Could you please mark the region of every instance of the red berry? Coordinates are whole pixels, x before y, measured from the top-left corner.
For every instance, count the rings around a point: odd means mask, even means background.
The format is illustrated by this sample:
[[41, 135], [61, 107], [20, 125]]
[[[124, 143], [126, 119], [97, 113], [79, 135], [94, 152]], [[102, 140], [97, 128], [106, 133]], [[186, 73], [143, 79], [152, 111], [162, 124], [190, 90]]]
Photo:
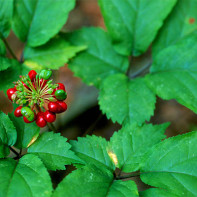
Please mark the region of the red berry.
[[39, 81], [40, 81], [40, 87], [43, 88], [46, 84], [48, 80], [45, 80], [41, 78]]
[[58, 103], [61, 107], [61, 112], [59, 113], [65, 112], [67, 109], [67, 104], [65, 102], [61, 101], [57, 101], [56, 103]]
[[16, 108], [14, 112], [14, 115], [17, 117], [21, 117], [22, 116], [21, 111], [22, 106], [20, 106]]
[[56, 90], [61, 90], [59, 89], [66, 91], [65, 88], [64, 84], [60, 83], [56, 83], [58, 84], [58, 87], [54, 89], [52, 94], [55, 94]]
[[43, 112], [39, 112], [37, 115], [36, 122], [37, 126], [41, 127], [45, 127], [47, 123], [44, 118], [44, 113]]
[[29, 74], [29, 78], [32, 80], [30, 81], [34, 81], [36, 79], [36, 75], [37, 75], [36, 71], [32, 70], [30, 72], [29, 70], [28, 76]]
[[56, 119], [56, 114], [47, 110], [47, 111], [44, 112], [44, 119], [48, 122], [54, 122]]
[[48, 106], [49, 110], [50, 111], [56, 113], [61, 113], [61, 106], [56, 102], [49, 102]]
[[32, 121], [30, 121], [24, 116], [23, 115], [23, 119], [25, 123], [32, 123], [35, 119]]
[[15, 88], [11, 88], [7, 90], [7, 94], [8, 98], [12, 101], [12, 98], [11, 98], [14, 93], [16, 92]]

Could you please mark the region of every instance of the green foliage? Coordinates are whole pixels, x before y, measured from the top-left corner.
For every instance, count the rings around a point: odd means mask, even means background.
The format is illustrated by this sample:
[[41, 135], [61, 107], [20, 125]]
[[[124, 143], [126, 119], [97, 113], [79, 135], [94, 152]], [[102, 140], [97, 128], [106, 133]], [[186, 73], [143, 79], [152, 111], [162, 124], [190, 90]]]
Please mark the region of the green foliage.
[[153, 115], [156, 98], [152, 92], [146, 85], [143, 78], [139, 78], [137, 79], [131, 80], [126, 76], [122, 74], [117, 74], [109, 77], [105, 79], [100, 89], [101, 89], [99, 96], [99, 104], [102, 111], [106, 113], [107, 117], [112, 119], [113, 122], [117, 121], [118, 123], [123, 124], [136, 122], [141, 125], [145, 120], [150, 120], [150, 117]]
[[78, 141], [70, 141], [70, 143], [72, 146], [71, 150], [73, 150], [79, 158], [80, 158], [86, 162], [86, 164], [93, 164], [102, 167], [106, 167], [110, 169], [112, 172], [115, 168], [115, 166], [109, 156], [107, 151], [108, 147], [108, 143], [104, 138], [93, 136], [86, 136], [88, 137], [78, 138]]
[[146, 124], [141, 127], [139, 127], [135, 125], [128, 125], [124, 127], [119, 131], [114, 133], [110, 140], [110, 145], [109, 143], [111, 154], [112, 152], [116, 158], [117, 156], [117, 161], [116, 166], [120, 169], [125, 172], [133, 172], [139, 170], [142, 164], [143, 164], [143, 160], [145, 153], [155, 145], [165, 138], [165, 137], [164, 133], [169, 124], [168, 123], [160, 125], [156, 125]]
[[177, 44], [167, 48], [160, 52], [157, 56], [151, 68], [151, 73], [146, 77], [147, 81], [154, 92], [159, 96], [164, 99], [176, 99], [180, 103], [184, 105], [195, 112], [197, 112], [197, 96], [196, 98], [197, 92], [196, 85], [197, 71], [197, 67], [196, 62], [197, 58], [196, 54], [197, 46], [195, 43], [197, 39], [197, 35], [192, 36], [182, 41]]
[[84, 45], [88, 47], [86, 51], [81, 53], [69, 64], [69, 68], [74, 72], [76, 76], [82, 78], [83, 81], [89, 85], [94, 85], [99, 88], [100, 83], [108, 76], [117, 73], [125, 73], [128, 67], [128, 58], [120, 55], [115, 52], [112, 45], [109, 35], [103, 30], [99, 28], [84, 28], [71, 34], [65, 37], [73, 44], [79, 46]]
[[11, 28], [11, 22], [13, 11], [13, 0], [0, 0], [0, 39], [1, 37], [6, 38], [8, 36]]
[[197, 181], [197, 170], [196, 166], [197, 160], [197, 150], [196, 148], [197, 132], [191, 132], [186, 134], [170, 138], [162, 142], [155, 147], [146, 155], [145, 159], [146, 161], [141, 169], [142, 172], [144, 172], [141, 176], [142, 181], [152, 186], [160, 188], [165, 190], [173, 195], [182, 196], [197, 196], [197, 189], [196, 185]]
[[73, 46], [68, 42], [61, 38], [55, 38], [51, 40], [46, 44], [42, 46], [36, 48], [26, 47], [24, 52], [24, 56], [25, 60], [29, 62], [28, 64], [32, 64], [30, 63], [37, 64], [41, 67], [44, 68], [58, 69], [66, 63], [67, 63], [69, 59], [75, 56], [76, 54], [77, 53], [85, 49], [87, 47], [83, 46]]
[[35, 122], [28, 124], [24, 123], [23, 119], [22, 117], [18, 118], [15, 117], [13, 113], [12, 114], [8, 114], [10, 119], [11, 119], [16, 129], [17, 133], [17, 140], [14, 146], [20, 149], [22, 148], [26, 148], [38, 137], [40, 130], [40, 129], [36, 124]]
[[72, 163], [81, 163], [82, 161], [76, 156], [74, 154], [70, 149], [71, 148], [70, 144], [66, 142], [68, 140], [59, 134], [55, 134], [52, 132], [48, 132], [50, 133], [45, 133], [41, 134], [39, 138], [29, 147], [28, 152], [37, 156], [40, 158], [48, 170], [63, 170], [65, 169], [65, 165], [68, 165]]
[[9, 115], [7, 115], [2, 112], [0, 112], [0, 138], [3, 143], [7, 145], [12, 146], [15, 144], [17, 138], [17, 134], [16, 129], [14, 125], [8, 116]]
[[178, 197], [178, 196], [168, 192], [166, 190], [155, 188], [150, 188], [152, 189], [147, 189], [147, 190], [140, 192], [140, 197]]
[[5, 93], [9, 88], [14, 87], [14, 86], [13, 82], [18, 80], [18, 77], [21, 73], [23, 69], [23, 68], [16, 60], [0, 57], [0, 75], [0, 90], [3, 90]]
[[9, 158], [7, 159], [1, 159], [0, 162], [0, 172], [1, 170], [0, 180], [1, 184], [0, 185], [0, 196], [5, 197], [3, 196], [12, 197], [20, 197], [24, 196], [29, 197], [41, 197], [39, 196], [47, 197], [51, 196], [52, 189], [52, 185], [50, 179], [50, 177], [46, 169], [42, 163], [36, 156], [32, 155], [27, 155], [22, 158], [18, 162], [14, 160]]
[[137, 187], [133, 181], [121, 182], [123, 181], [117, 181], [113, 180], [113, 174], [105, 169], [99, 168], [95, 166], [86, 166], [84, 167], [79, 169], [73, 172], [64, 179], [58, 186], [53, 195], [53, 197], [59, 197], [63, 196], [78, 197], [82, 196], [89, 197], [95, 196], [102, 197], [121, 197], [127, 197], [125, 196], [137, 197], [138, 195]]
[[2, 40], [0, 38], [0, 56], [5, 56], [6, 52], [6, 48]]
[[183, 0], [178, 0], [176, 5], [174, 9], [169, 16], [165, 22], [159, 33], [159, 34], [153, 44], [153, 54], [154, 56], [158, 54], [161, 50], [175, 44], [180, 41], [193, 34], [196, 33], [197, 27], [196, 21], [197, 15], [196, 9], [197, 7], [197, 1], [195, 0], [191, 0], [187, 1]]
[[120, 53], [126, 55], [131, 55], [137, 56], [145, 52], [155, 37], [157, 32], [162, 25], [163, 21], [171, 10], [177, 0], [164, 0], [166, 1], [158, 0], [145, 1], [135, 0], [120, 1], [118, 0], [99, 0], [100, 7], [105, 20], [105, 23], [113, 40], [116, 50]]
[[34, 47], [39, 46], [45, 43], [56, 34], [57, 34], [62, 27], [66, 21], [68, 17], [68, 13], [73, 9], [75, 4], [75, 0], [55, 0], [57, 1], [49, 0], [45, 1], [41, 0], [15, 0], [14, 5], [13, 28], [13, 30], [20, 40], [27, 43], [29, 46]]

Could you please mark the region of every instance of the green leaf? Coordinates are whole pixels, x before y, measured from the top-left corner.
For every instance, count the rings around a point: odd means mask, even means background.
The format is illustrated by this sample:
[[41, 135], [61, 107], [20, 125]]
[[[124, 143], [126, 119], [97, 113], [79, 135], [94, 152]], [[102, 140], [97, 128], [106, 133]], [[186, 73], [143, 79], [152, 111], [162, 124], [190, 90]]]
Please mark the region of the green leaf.
[[137, 197], [138, 195], [137, 186], [136, 188], [135, 182], [131, 181], [124, 182], [120, 181], [117, 181], [113, 180], [113, 174], [105, 169], [101, 168], [98, 168], [94, 166], [86, 166], [77, 170], [76, 170], [67, 176], [58, 186], [53, 194], [53, 197], [60, 197], [64, 196], [75, 197], [82, 197], [80, 196], [89, 197], [95, 196], [102, 197], [126, 197], [128, 196], [133, 197]]
[[52, 132], [47, 132], [49, 133], [44, 133], [40, 135], [38, 139], [29, 147], [28, 152], [37, 155], [42, 161], [49, 171], [50, 170], [63, 170], [65, 169], [65, 165], [68, 165], [72, 163], [83, 163], [70, 149], [71, 147], [69, 143], [67, 143], [67, 139], [63, 137], [58, 133], [56, 134]]
[[33, 142], [37, 139], [38, 135], [39, 135], [40, 129], [36, 124], [35, 122], [27, 124], [25, 123], [24, 122], [22, 117], [19, 118], [15, 117], [13, 113], [12, 114], [8, 114], [10, 119], [11, 119], [13, 123], [16, 128], [17, 134], [17, 140], [15, 144], [13, 145], [19, 149], [26, 148]]
[[14, 125], [7, 115], [0, 111], [0, 138], [2, 142], [3, 143], [9, 146], [13, 146], [15, 144], [17, 137], [16, 129]]
[[61, 38], [55, 38], [53, 39], [43, 46], [35, 48], [27, 47], [25, 48], [24, 55], [25, 60], [34, 64], [36, 64], [35, 63], [44, 68], [58, 69], [66, 63], [67, 63], [69, 59], [75, 56], [76, 54], [77, 53], [85, 49], [87, 47], [83, 46], [73, 46], [68, 42]]
[[140, 192], [140, 197], [178, 197], [178, 196], [168, 192], [166, 192], [166, 190], [154, 188], [150, 188], [152, 189], [148, 189], [144, 191]]
[[149, 46], [154, 39], [159, 29], [162, 25], [164, 20], [169, 13], [176, 2], [176, 0], [164, 0], [166, 1], [158, 0], [145, 1], [135, 0], [130, 0], [124, 1], [114, 0], [99, 0], [100, 7], [108, 30], [113, 40], [116, 50], [120, 53], [126, 55], [133, 54], [131, 55], [137, 56], [141, 54], [146, 51]]
[[156, 57], [151, 69], [151, 73], [146, 78], [149, 85], [156, 94], [160, 97], [167, 100], [172, 99], [176, 99], [180, 104], [184, 105], [190, 109], [197, 113], [197, 90], [196, 86], [197, 80], [196, 82], [197, 76], [197, 58], [196, 54], [197, 48], [197, 44], [195, 44], [197, 40], [197, 35], [188, 38], [184, 40], [178, 44], [167, 48], [161, 51]]
[[142, 181], [149, 185], [163, 189], [167, 192], [171, 193], [178, 196], [197, 196], [197, 170], [196, 166], [197, 162], [197, 147], [196, 143], [197, 139], [197, 132], [191, 132], [186, 134], [170, 138], [160, 143], [153, 148], [146, 156], [144, 165], [141, 169], [142, 173], [141, 176]]
[[68, 17], [69, 12], [74, 8], [75, 4], [75, 0], [49, 0], [45, 1], [41, 0], [17, 0], [14, 5], [13, 28], [13, 30], [20, 40], [27, 43], [29, 46], [34, 47], [39, 46], [45, 43], [56, 34], [57, 34], [62, 27], [65, 23]]
[[23, 68], [17, 61], [13, 59], [9, 59], [1, 57], [0, 58], [0, 66], [1, 64], [0, 71], [0, 90], [3, 90], [4, 92], [8, 91], [6, 90], [15, 86], [14, 85], [13, 82], [17, 81], [19, 79], [19, 75], [20, 75], [23, 69]]
[[2, 40], [0, 38], [0, 56], [5, 56], [6, 54], [6, 48]]
[[4, 158], [9, 155], [10, 151], [8, 146], [3, 143], [1, 139], [0, 140], [0, 158]]
[[150, 118], [153, 114], [156, 100], [156, 98], [152, 91], [147, 87], [145, 82], [143, 78], [138, 78], [133, 80], [129, 80], [128, 76], [121, 74], [117, 74], [104, 79], [99, 96], [99, 104], [102, 111], [106, 113], [107, 117], [112, 119], [113, 122], [117, 122], [121, 124], [137, 122], [140, 126], [145, 120], [150, 120]]
[[72, 146], [71, 150], [74, 151], [79, 158], [86, 162], [86, 164], [92, 164], [110, 169], [112, 172], [115, 168], [115, 167], [113, 163], [108, 154], [107, 150], [108, 146], [108, 142], [104, 138], [95, 136], [93, 135], [94, 136], [89, 136], [81, 138], [79, 136], [78, 141], [71, 140], [70, 143]]
[[116, 166], [120, 169], [125, 172], [133, 172], [139, 170], [143, 162], [144, 155], [156, 144], [166, 137], [164, 134], [166, 128], [170, 125], [167, 123], [159, 125], [145, 124], [141, 127], [139, 127], [133, 124], [134, 125], [127, 125], [117, 132], [114, 133], [110, 140], [109, 146], [110, 148], [111, 154], [117, 158], [116, 161]]
[[183, 0], [178, 0], [177, 4], [165, 22], [153, 44], [153, 55], [155, 56], [163, 49], [175, 44], [180, 41], [191, 35], [191, 34], [196, 33], [197, 27], [197, 22], [196, 24], [197, 16], [197, 11], [196, 13], [197, 5], [197, 1], [195, 0], [191, 0], [187, 1]]
[[15, 197], [23, 197], [21, 196], [30, 197], [47, 197], [51, 196], [52, 190], [52, 185], [49, 174], [48, 173], [46, 169], [40, 160], [36, 156], [32, 155], [25, 155], [18, 162], [14, 160], [9, 158], [7, 159], [1, 159], [0, 162], [0, 172], [1, 170], [0, 178], [0, 196]]
[[89, 47], [86, 51], [82, 52], [69, 64], [69, 68], [74, 72], [76, 76], [82, 78], [83, 81], [89, 85], [94, 85], [98, 87], [103, 80], [108, 76], [117, 73], [125, 73], [128, 67], [128, 58], [120, 55], [115, 52], [112, 45], [110, 38], [107, 33], [103, 30], [99, 28], [84, 28], [80, 30], [73, 33], [65, 37], [73, 44], [79, 46], [84, 45]]
[[13, 11], [13, 0], [0, 0], [0, 11], [1, 9], [0, 14], [0, 37], [6, 38], [7, 37], [8, 37], [11, 27], [11, 22]]

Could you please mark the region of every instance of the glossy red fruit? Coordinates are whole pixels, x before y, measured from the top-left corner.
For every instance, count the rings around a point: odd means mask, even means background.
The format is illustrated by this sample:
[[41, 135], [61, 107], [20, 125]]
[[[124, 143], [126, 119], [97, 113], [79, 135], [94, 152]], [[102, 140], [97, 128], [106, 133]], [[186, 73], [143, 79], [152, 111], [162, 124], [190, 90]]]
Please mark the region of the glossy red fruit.
[[45, 119], [44, 118], [44, 113], [43, 112], [39, 112], [37, 115], [36, 122], [37, 126], [41, 127], [45, 127], [47, 123]]
[[67, 104], [65, 102], [61, 101], [57, 101], [56, 103], [61, 106], [61, 111], [59, 113], [65, 112], [67, 109]]
[[48, 107], [49, 111], [56, 113], [61, 113], [61, 106], [56, 102], [49, 102]]
[[56, 119], [56, 114], [47, 110], [47, 111], [44, 112], [44, 118], [47, 122], [51, 122], [50, 123], [55, 121]]
[[21, 117], [22, 116], [21, 111], [22, 106], [20, 106], [16, 108], [14, 112], [14, 115], [17, 117]]
[[56, 83], [58, 84], [58, 87], [54, 89], [52, 94], [55, 94], [56, 90], [61, 90], [59, 89], [66, 91], [65, 88], [64, 84], [60, 83]]
[[11, 88], [7, 90], [7, 94], [8, 98], [12, 101], [12, 97], [11, 99], [12, 95], [16, 92], [16, 89], [15, 88]]
[[23, 119], [25, 123], [31, 123], [35, 120], [32, 121], [29, 121], [24, 115], [23, 118]]
[[31, 70], [28, 74], [32, 82], [33, 81], [36, 79], [37, 72], [33, 70]]

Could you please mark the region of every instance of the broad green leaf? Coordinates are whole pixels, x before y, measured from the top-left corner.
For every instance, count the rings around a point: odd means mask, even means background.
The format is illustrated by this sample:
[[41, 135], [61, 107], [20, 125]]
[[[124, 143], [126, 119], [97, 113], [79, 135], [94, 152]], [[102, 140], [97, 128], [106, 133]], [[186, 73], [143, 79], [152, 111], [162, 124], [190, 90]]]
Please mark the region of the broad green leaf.
[[36, 156], [32, 155], [24, 155], [18, 162], [14, 160], [9, 158], [7, 159], [1, 159], [0, 162], [0, 173], [1, 171], [0, 178], [0, 196], [5, 197], [3, 196], [10, 197], [23, 197], [21, 196], [30, 197], [47, 197], [51, 196], [52, 190], [52, 185], [49, 174], [48, 173], [46, 169], [40, 160]]
[[115, 168], [115, 166], [110, 158], [108, 154], [108, 143], [105, 138], [95, 136], [93, 135], [94, 136], [89, 136], [81, 138], [79, 136], [78, 141], [71, 140], [70, 143], [72, 146], [71, 150], [75, 152], [77, 156], [83, 160], [88, 164], [93, 164], [99, 166], [108, 168], [113, 171]]
[[144, 191], [140, 192], [140, 197], [180, 197], [178, 196], [173, 194], [166, 191], [167, 190], [155, 188], [150, 188], [152, 189], [148, 189]]
[[142, 175], [141, 173], [141, 178], [143, 182], [152, 186], [157, 187], [175, 195], [182, 197], [183, 196], [190, 196], [192, 197], [197, 196], [197, 170], [196, 166], [197, 162], [197, 143], [196, 145], [197, 137], [197, 132], [192, 132], [185, 134], [170, 138], [160, 143], [153, 148], [146, 156], [144, 165], [141, 169]]
[[11, 27], [11, 22], [13, 11], [13, 0], [0, 0], [0, 37], [6, 38], [9, 34]]
[[98, 168], [94, 166], [86, 166], [77, 170], [76, 170], [67, 176], [58, 186], [53, 194], [53, 197], [60, 197], [64, 196], [75, 197], [82, 197], [80, 196], [89, 197], [95, 196], [102, 197], [126, 197], [128, 196], [133, 197], [137, 197], [138, 195], [137, 187], [133, 181], [129, 181], [125, 182], [113, 180], [113, 174], [105, 169], [101, 168]]
[[106, 196], [109, 197], [137, 197], [139, 196], [137, 187], [134, 181], [129, 180], [129, 181], [114, 180], [112, 184], [109, 190], [109, 191]]
[[29, 46], [34, 47], [39, 46], [45, 43], [56, 34], [57, 34], [62, 27], [65, 23], [68, 17], [69, 12], [74, 8], [75, 4], [75, 0], [49, 0], [45, 1], [41, 0], [15, 0], [14, 5], [13, 28], [13, 30], [20, 40], [27, 43]]
[[146, 120], [148, 121], [153, 114], [156, 100], [154, 93], [147, 87], [145, 82], [143, 78], [138, 78], [131, 81], [126, 75], [120, 74], [115, 74], [117, 75], [110, 76], [104, 80], [102, 84], [101, 89], [99, 96], [99, 104], [102, 111], [106, 113], [107, 117], [112, 119], [113, 122], [117, 122], [121, 124], [131, 123], [136, 122], [140, 125]]
[[84, 163], [70, 150], [71, 146], [68, 142], [67, 144], [67, 139], [63, 137], [58, 133], [56, 134], [52, 132], [47, 132], [49, 133], [44, 133], [40, 135], [38, 139], [29, 147], [28, 152], [37, 155], [42, 161], [48, 170], [63, 170], [65, 169], [65, 165], [68, 165], [72, 163]]
[[16, 129], [17, 133], [17, 140], [14, 146], [20, 149], [25, 148], [26, 148], [37, 139], [38, 135], [39, 135], [40, 129], [36, 124], [35, 122], [27, 124], [25, 123], [24, 122], [22, 117], [19, 118], [15, 117], [13, 113], [12, 114], [8, 114], [10, 119], [11, 119]]
[[128, 67], [128, 58], [117, 54], [113, 48], [110, 38], [107, 33], [103, 30], [99, 28], [84, 28], [80, 30], [73, 33], [65, 37], [73, 44], [79, 46], [84, 45], [88, 47], [87, 51], [82, 52], [69, 64], [69, 68], [74, 72], [76, 76], [82, 78], [83, 81], [89, 85], [94, 85], [98, 87], [103, 80], [108, 76], [117, 73], [125, 73]]
[[155, 56], [163, 49], [175, 44], [180, 41], [186, 37], [191, 35], [192, 34], [197, 32], [197, 22], [196, 24], [197, 16], [197, 11], [196, 13], [197, 7], [197, 0], [177, 0], [177, 4], [165, 22], [153, 44], [153, 55]]
[[13, 82], [17, 81], [19, 79], [19, 75], [20, 75], [23, 69], [23, 68], [17, 61], [13, 59], [9, 59], [1, 57], [0, 58], [0, 90], [3, 90], [5, 93], [9, 88], [13, 88], [14, 86]]
[[34, 62], [38, 64], [40, 66], [45, 68], [58, 69], [66, 63], [67, 63], [69, 59], [75, 56], [77, 52], [79, 52], [85, 49], [87, 47], [83, 46], [73, 46], [68, 42], [61, 38], [54, 38], [46, 44], [42, 46], [36, 48], [26, 47], [24, 53], [24, 57], [26, 61], [34, 63]]
[[[9, 147], [3, 143], [1, 139], [0, 140], [0, 158], [4, 158], [9, 155], [10, 151], [9, 152]], [[1, 132], [1, 131], [0, 130], [0, 132]]]
[[148, 83], [154, 92], [160, 97], [167, 100], [172, 99], [176, 99], [180, 104], [184, 105], [190, 109], [197, 113], [197, 90], [196, 86], [197, 82], [197, 55], [196, 57], [197, 45], [196, 43], [197, 39], [197, 35], [187, 38], [178, 44], [167, 48], [161, 51], [156, 57], [151, 69], [151, 73], [146, 78]]
[[0, 56], [5, 56], [6, 54], [6, 48], [2, 40], [0, 38]]
[[10, 146], [13, 146], [15, 143], [17, 138], [17, 134], [16, 129], [13, 123], [8, 116], [9, 115], [7, 115], [0, 111], [0, 140], [1, 140], [3, 144]]
[[164, 20], [169, 13], [176, 2], [176, 0], [150, 0], [152, 1], [146, 0], [141, 1], [139, 0], [126, 0], [122, 1], [118, 0], [99, 0], [100, 7], [108, 30], [111, 35], [116, 50], [120, 53], [126, 55], [131, 55], [137, 56], [141, 54], [146, 51], [149, 46], [154, 39], [159, 29], [162, 25]]
[[139, 170], [141, 166], [143, 163], [143, 158], [144, 156], [147, 152], [149, 150], [156, 144], [166, 137], [164, 134], [165, 130], [168, 126], [169, 124], [167, 123], [165, 124], [158, 125], [146, 124], [141, 127], [139, 127], [135, 125], [127, 125], [117, 132], [114, 133], [110, 140], [109, 146], [110, 146], [111, 155], [116, 157], [116, 166], [120, 169], [125, 172], [133, 172]]

